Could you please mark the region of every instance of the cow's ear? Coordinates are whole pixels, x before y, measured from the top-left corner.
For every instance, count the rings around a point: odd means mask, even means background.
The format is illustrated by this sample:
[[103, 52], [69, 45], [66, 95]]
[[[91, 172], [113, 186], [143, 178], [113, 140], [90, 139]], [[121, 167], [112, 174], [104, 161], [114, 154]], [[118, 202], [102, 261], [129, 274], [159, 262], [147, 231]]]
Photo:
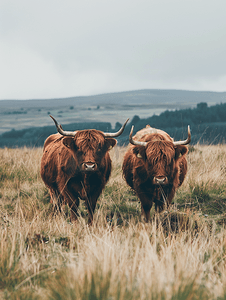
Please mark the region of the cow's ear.
[[138, 147], [134, 147], [133, 150], [133, 152], [136, 156], [139, 152], [139, 148]]
[[74, 146], [74, 141], [73, 137], [64, 137], [63, 142], [63, 143], [67, 148], [72, 149]]
[[137, 146], [133, 148], [133, 152], [138, 158], [142, 158], [145, 159], [146, 158], [145, 149], [146, 148], [142, 147]]
[[111, 150], [117, 143], [117, 141], [113, 138], [107, 138], [106, 141], [107, 150]]
[[175, 158], [177, 159], [184, 155], [188, 152], [188, 148], [187, 147], [183, 145], [178, 145], [180, 146], [176, 146], [175, 149]]

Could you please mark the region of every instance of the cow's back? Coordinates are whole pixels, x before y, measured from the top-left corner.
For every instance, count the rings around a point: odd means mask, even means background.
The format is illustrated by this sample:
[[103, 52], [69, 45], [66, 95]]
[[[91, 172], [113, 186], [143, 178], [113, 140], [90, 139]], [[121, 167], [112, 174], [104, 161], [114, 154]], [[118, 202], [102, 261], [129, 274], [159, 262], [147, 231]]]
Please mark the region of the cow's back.
[[154, 128], [149, 125], [146, 125], [146, 127], [138, 131], [133, 137], [134, 140], [141, 141], [146, 141], [147, 137], [154, 134], [158, 134], [162, 135], [165, 139], [169, 141], [173, 141], [173, 139], [165, 132], [159, 129]]
[[58, 133], [50, 135], [46, 140], [45, 139], [43, 151], [45, 151], [45, 150], [49, 145], [53, 146], [51, 145], [56, 144], [59, 146], [59, 142], [62, 138], [63, 136], [61, 134]]

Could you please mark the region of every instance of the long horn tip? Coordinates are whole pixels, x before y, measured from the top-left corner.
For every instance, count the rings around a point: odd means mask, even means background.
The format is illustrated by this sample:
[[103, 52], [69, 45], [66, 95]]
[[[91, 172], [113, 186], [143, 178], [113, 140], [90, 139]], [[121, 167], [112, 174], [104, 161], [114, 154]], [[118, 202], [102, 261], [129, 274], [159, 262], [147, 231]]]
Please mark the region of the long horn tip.
[[51, 115], [49, 115], [53, 120], [55, 123], [57, 122], [53, 116]]
[[130, 118], [128, 118], [119, 130], [118, 132], [114, 133], [104, 133], [106, 132], [103, 133], [105, 137], [116, 137], [120, 136], [123, 132], [127, 123], [129, 119]]
[[191, 136], [190, 125], [188, 125], [188, 136], [189, 144], [191, 140]]
[[123, 129], [124, 129], [129, 120], [129, 118], [127, 118], [127, 119], [123, 125]]
[[132, 125], [129, 137], [131, 138], [133, 133], [134, 125]]
[[61, 124], [60, 126], [58, 123], [52, 115], [49, 115], [52, 119], [54, 122], [58, 132], [60, 133], [60, 130], [62, 130]]

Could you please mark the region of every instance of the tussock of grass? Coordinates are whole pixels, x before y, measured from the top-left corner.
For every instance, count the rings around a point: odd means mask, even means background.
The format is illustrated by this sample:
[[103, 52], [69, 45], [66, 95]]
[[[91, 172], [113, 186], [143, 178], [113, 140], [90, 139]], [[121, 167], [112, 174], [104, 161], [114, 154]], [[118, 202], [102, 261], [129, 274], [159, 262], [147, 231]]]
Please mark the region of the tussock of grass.
[[195, 145], [188, 156], [189, 169], [185, 182], [178, 191], [170, 209], [157, 216], [152, 209], [152, 221], [147, 224], [142, 222], [140, 215], [140, 204], [136, 196], [126, 185], [121, 172], [122, 159], [126, 149], [117, 147], [112, 150], [113, 171], [109, 182], [99, 200], [95, 213], [93, 226], [87, 226], [87, 212], [82, 200], [80, 210], [81, 216], [76, 224], [70, 224], [70, 212], [66, 207], [61, 214], [53, 211], [48, 192], [41, 179], [39, 174], [42, 149], [0, 149], [0, 298], [9, 299], [135, 299], [226, 299], [226, 291], [224, 287], [226, 283], [225, 261], [226, 253], [225, 207], [226, 201], [225, 186], [226, 178], [226, 145], [210, 146]]

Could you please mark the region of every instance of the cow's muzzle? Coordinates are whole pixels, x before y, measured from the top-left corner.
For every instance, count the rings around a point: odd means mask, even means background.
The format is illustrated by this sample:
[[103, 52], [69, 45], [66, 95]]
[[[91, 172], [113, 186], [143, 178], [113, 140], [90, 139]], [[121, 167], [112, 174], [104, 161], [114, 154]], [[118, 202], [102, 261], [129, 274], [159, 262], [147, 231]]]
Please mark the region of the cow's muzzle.
[[90, 162], [86, 162], [82, 163], [82, 170], [86, 172], [90, 172], [98, 170], [97, 169], [97, 167], [96, 163]]
[[157, 177], [159, 178], [155, 177], [153, 179], [153, 184], [157, 185], [158, 184], [163, 185], [167, 185], [168, 183], [168, 178], [166, 177]]

